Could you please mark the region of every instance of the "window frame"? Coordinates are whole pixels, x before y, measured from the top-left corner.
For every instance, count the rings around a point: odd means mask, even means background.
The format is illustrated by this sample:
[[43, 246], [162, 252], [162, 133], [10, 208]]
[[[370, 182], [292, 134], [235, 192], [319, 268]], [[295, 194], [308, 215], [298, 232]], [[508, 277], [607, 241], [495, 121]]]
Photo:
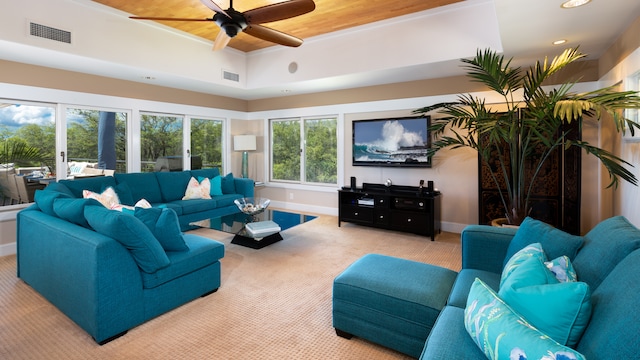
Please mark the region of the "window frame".
[[[292, 117], [272, 118], [267, 120], [268, 124], [267, 129], [269, 141], [269, 167], [269, 182], [272, 184], [297, 184], [307, 187], [332, 188], [336, 188], [340, 180], [340, 175], [341, 163], [340, 158], [341, 146], [341, 134], [340, 130], [341, 120], [340, 116], [336, 114], [328, 115], [316, 115]], [[307, 181], [306, 166], [307, 165], [306, 146], [307, 141], [306, 137], [305, 124], [307, 120], [332, 120], [335, 122], [336, 168], [335, 176], [337, 180], [333, 183], [323, 183]], [[299, 128], [300, 144], [299, 176], [298, 180], [293, 180], [275, 179], [273, 171], [274, 158], [273, 128], [272, 124], [281, 121], [297, 121]]]
[[[625, 89], [628, 91], [633, 91], [640, 92], [640, 70], [639, 70], [628, 76], [625, 80]], [[640, 109], [624, 109], [624, 117], [629, 119], [637, 123], [640, 123]], [[640, 130], [635, 129], [635, 134], [633, 135], [627, 130], [622, 138], [626, 141], [633, 142], [640, 142]]]

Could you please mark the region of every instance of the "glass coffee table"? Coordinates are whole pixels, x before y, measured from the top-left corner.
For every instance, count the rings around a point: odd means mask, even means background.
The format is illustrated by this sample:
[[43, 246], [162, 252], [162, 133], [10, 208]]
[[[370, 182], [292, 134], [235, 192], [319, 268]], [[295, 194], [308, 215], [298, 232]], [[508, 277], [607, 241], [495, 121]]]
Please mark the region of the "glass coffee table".
[[[204, 220], [190, 223], [190, 225], [202, 228], [207, 228], [230, 233], [235, 235], [231, 242], [233, 244], [249, 247], [255, 249], [260, 249], [277, 242], [283, 239], [279, 231], [282, 231], [316, 218], [316, 216], [288, 212], [286, 211], [267, 209], [268, 203], [261, 211], [247, 212], [245, 213], [241, 212], [234, 214]], [[267, 225], [264, 229], [252, 232], [247, 227], [248, 224], [254, 224]], [[277, 228], [271, 228], [274, 223]], [[250, 203], [255, 204], [257, 199]]]

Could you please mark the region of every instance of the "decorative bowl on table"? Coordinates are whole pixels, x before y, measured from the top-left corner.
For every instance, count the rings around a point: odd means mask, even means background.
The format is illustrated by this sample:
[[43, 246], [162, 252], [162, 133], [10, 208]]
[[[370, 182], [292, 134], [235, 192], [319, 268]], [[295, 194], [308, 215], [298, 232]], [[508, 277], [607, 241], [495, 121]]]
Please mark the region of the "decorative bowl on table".
[[243, 198], [234, 200], [234, 202], [241, 212], [248, 215], [256, 215], [261, 213], [267, 208], [270, 203], [270, 200], [265, 198], [254, 198], [250, 197], [248, 198]]

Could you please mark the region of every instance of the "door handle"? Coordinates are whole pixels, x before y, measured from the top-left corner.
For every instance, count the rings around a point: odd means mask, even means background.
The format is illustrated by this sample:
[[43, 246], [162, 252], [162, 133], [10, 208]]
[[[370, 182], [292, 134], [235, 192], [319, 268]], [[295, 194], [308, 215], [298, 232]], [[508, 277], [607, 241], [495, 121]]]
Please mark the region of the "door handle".
[[62, 151], [61, 150], [60, 155], [62, 159], [62, 162], [65, 162], [65, 153], [66, 152]]

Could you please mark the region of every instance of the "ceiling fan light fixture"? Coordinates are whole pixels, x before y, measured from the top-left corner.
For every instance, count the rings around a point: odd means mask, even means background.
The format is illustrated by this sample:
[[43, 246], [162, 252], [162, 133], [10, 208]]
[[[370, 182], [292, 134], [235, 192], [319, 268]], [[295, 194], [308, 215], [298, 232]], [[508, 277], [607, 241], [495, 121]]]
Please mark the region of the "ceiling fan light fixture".
[[561, 4], [561, 8], [568, 9], [574, 8], [588, 4], [591, 0], [568, 0]]
[[231, 38], [235, 37], [238, 33], [242, 31], [241, 27], [235, 24], [231, 23], [227, 23], [222, 26], [221, 27], [230, 38]]

